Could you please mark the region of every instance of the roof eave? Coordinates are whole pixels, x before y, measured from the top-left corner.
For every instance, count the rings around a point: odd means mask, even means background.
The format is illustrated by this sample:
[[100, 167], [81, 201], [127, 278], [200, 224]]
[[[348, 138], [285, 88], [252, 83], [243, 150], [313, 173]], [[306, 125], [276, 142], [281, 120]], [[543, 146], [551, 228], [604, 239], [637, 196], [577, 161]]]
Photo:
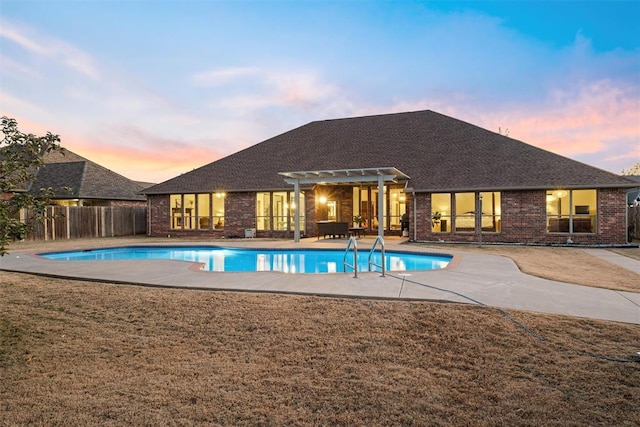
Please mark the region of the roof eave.
[[459, 192], [484, 191], [516, 191], [523, 190], [527, 191], [556, 189], [560, 188], [565, 189], [591, 189], [620, 188], [634, 188], [638, 186], [631, 183], [632, 184], [593, 184], [554, 185], [550, 185], [544, 186], [540, 185], [532, 186], [496, 186], [474, 187], [460, 187], [438, 188], [426, 188], [422, 189], [410, 188], [405, 189], [406, 192], [419, 193]]

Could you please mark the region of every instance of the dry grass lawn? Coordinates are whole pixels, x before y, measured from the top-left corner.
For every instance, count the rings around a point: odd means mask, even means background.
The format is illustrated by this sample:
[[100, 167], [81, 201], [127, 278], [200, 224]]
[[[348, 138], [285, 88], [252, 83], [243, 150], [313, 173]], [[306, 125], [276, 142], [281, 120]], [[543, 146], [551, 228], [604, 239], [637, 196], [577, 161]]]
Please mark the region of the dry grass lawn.
[[[640, 362], [620, 363], [595, 357], [589, 353], [630, 360], [640, 349], [640, 325], [635, 325], [513, 311], [511, 315], [546, 340], [540, 341], [516, 325], [496, 309], [467, 305], [178, 290], [82, 282], [0, 272], [0, 425], [514, 425], [638, 425]], [[566, 269], [580, 270], [569, 251], [557, 251], [552, 258]], [[612, 276], [610, 263], [600, 277]]]

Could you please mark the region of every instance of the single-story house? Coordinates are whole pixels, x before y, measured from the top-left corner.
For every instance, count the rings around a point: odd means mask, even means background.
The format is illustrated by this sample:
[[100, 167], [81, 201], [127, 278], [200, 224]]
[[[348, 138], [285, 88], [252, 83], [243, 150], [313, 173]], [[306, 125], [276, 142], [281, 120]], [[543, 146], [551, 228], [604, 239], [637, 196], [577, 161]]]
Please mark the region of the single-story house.
[[564, 244], [569, 240], [576, 244], [622, 245], [627, 242], [626, 190], [638, 185], [625, 178], [439, 113], [427, 110], [412, 112], [318, 121], [307, 124], [144, 190], [149, 202], [149, 235], [156, 236], [240, 237], [244, 236], [295, 238], [318, 235], [318, 226], [327, 221], [345, 223], [351, 228], [364, 230], [367, 234], [401, 235], [403, 213], [408, 213], [410, 239], [418, 241], [473, 241], [542, 244]]

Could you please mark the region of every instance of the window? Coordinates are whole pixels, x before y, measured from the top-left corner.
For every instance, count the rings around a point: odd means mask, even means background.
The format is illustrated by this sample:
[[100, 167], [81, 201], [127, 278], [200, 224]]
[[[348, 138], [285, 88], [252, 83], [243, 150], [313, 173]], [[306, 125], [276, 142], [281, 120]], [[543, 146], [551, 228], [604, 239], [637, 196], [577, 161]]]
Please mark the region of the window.
[[[256, 196], [256, 218], [257, 230], [267, 230], [286, 231], [295, 229], [295, 217], [297, 209], [295, 202], [295, 192], [259, 192]], [[300, 229], [304, 231], [305, 225], [304, 192], [300, 192]]]
[[182, 204], [183, 205], [182, 199], [182, 195], [178, 194], [179, 195], [170, 195], [171, 228], [174, 229], [182, 228], [183, 222]]
[[455, 203], [455, 213], [454, 224], [456, 232], [475, 232], [476, 224], [475, 217], [476, 195], [475, 193], [454, 193]]
[[226, 193], [222, 192], [219, 192], [211, 194], [211, 213], [212, 225], [214, 229], [220, 229], [224, 227], [225, 217], [225, 203]]
[[480, 192], [481, 218], [481, 227], [483, 232], [500, 232], [501, 218], [501, 192]]
[[257, 193], [256, 210], [257, 226], [257, 230], [271, 230], [271, 193], [267, 192], [261, 192]]
[[273, 196], [273, 230], [288, 230], [288, 192], [274, 192], [272, 198]]
[[326, 202], [327, 210], [327, 220], [330, 221], [337, 221], [338, 219], [338, 209], [337, 211], [338, 202], [335, 200], [329, 200]]
[[595, 233], [597, 221], [597, 194], [596, 190], [563, 190], [547, 190], [546, 195], [547, 232], [554, 233]]
[[211, 229], [211, 224], [210, 218], [211, 208], [210, 203], [211, 199], [210, 194], [197, 194], [197, 201], [196, 224], [199, 229]]
[[[358, 216], [362, 219], [360, 226], [367, 229], [377, 229], [378, 225], [378, 186], [360, 186], [358, 187], [353, 187], [353, 201], [352, 210], [354, 218]], [[383, 188], [383, 203], [382, 207], [383, 217], [383, 223], [386, 230], [401, 230], [401, 224], [402, 216], [406, 211], [406, 195], [402, 187], [393, 187], [384, 185]]]
[[354, 224], [358, 226], [365, 228], [369, 228], [370, 210], [369, 195], [370, 187], [353, 187], [353, 205], [352, 207], [354, 218], [360, 217], [361, 221], [360, 224]]
[[401, 222], [402, 216], [406, 211], [406, 197], [402, 188], [390, 188], [389, 191], [390, 195], [389, 208], [389, 230], [401, 230]]
[[451, 194], [447, 193], [443, 193], [441, 194], [432, 194], [431, 197], [431, 228], [432, 232], [451, 232]]
[[196, 228], [195, 214], [196, 206], [195, 204], [196, 196], [195, 194], [186, 194], [182, 196], [184, 201], [182, 214], [184, 219], [183, 228], [186, 229], [192, 229]]
[[[431, 198], [431, 232], [451, 232], [452, 228], [456, 232], [476, 233], [479, 225], [482, 232], [496, 233], [501, 231], [501, 192], [481, 192], [477, 193], [432, 193]], [[451, 210], [452, 200], [455, 207], [453, 215]], [[453, 228], [451, 224], [453, 218]]]
[[208, 230], [222, 228], [224, 224], [224, 203], [225, 193], [203, 193], [201, 194], [174, 194], [170, 195], [170, 199], [171, 229]]

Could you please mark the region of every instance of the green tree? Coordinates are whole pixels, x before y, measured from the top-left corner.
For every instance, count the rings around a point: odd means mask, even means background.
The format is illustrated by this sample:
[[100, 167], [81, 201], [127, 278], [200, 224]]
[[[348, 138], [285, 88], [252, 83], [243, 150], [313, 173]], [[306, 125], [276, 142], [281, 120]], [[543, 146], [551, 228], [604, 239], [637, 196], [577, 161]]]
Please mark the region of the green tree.
[[630, 168], [626, 170], [623, 169], [622, 171], [622, 175], [628, 175], [626, 176], [633, 175], [640, 175], [640, 161]]
[[[55, 150], [62, 150], [59, 136], [48, 133], [44, 136], [38, 136], [21, 132], [15, 119], [2, 116], [1, 123], [3, 136], [0, 142], [0, 257], [6, 254], [9, 243], [15, 239], [24, 237], [33, 227], [36, 222], [46, 219], [46, 207], [50, 204], [51, 189], [34, 189], [30, 187], [34, 181], [38, 169], [44, 165], [44, 155]], [[28, 218], [20, 218], [20, 209], [28, 209], [31, 213]]]

